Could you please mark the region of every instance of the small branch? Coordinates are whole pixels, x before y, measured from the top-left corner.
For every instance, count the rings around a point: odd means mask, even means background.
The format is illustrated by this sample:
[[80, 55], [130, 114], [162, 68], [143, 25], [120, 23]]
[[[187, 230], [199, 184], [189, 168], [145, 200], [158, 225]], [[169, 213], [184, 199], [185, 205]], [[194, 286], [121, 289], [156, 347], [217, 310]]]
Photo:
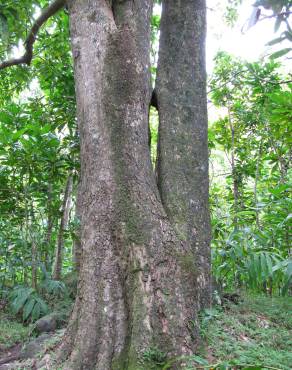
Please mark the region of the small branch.
[[268, 83], [276, 85], [287, 84], [291, 83], [292, 81], [292, 80], [282, 80], [284, 81], [275, 82], [269, 81]]
[[52, 16], [65, 6], [67, 0], [55, 0], [46, 8], [42, 11], [41, 15], [37, 18], [32, 27], [25, 42], [25, 52], [23, 56], [19, 58], [15, 58], [5, 61], [0, 64], [0, 70], [11, 66], [16, 65], [25, 64], [30, 65], [33, 57], [33, 46], [36, 39], [37, 34], [42, 25]]

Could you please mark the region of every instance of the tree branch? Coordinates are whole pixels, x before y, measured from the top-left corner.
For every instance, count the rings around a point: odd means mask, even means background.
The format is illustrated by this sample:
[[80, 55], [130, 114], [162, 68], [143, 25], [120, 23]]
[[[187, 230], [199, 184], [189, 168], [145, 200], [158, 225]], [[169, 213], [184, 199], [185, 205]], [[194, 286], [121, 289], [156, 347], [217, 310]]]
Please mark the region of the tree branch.
[[13, 58], [5, 61], [0, 64], [0, 70], [11, 66], [16, 65], [25, 64], [30, 65], [33, 57], [33, 46], [36, 39], [37, 34], [42, 25], [52, 16], [65, 6], [67, 0], [55, 0], [46, 8], [42, 11], [41, 15], [37, 18], [32, 27], [29, 33], [25, 42], [25, 52], [23, 56], [19, 58]]

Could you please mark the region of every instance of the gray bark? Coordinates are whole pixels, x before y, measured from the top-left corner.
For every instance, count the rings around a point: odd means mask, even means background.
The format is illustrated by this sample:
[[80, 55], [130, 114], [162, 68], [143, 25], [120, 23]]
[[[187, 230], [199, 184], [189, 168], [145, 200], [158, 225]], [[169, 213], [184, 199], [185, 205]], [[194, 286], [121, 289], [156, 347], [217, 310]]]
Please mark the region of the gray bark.
[[164, 207], [180, 238], [191, 244], [197, 271], [197, 297], [201, 307], [210, 305], [210, 225], [208, 203], [208, 190], [209, 184], [208, 175], [207, 114], [206, 91], [205, 52], [206, 10], [205, 0], [164, 0], [162, 13], [159, 57], [156, 88], [159, 117], [160, 121], [159, 130], [158, 157], [157, 169], [158, 175], [158, 185]]
[[[72, 370], [149, 369], [149, 364], [143, 363], [143, 353], [156, 346], [170, 358], [194, 353], [198, 336], [198, 290], [197, 283], [203, 275], [198, 273], [194, 258], [198, 250], [202, 251], [201, 243], [197, 249], [186, 238], [180, 238], [179, 228], [171, 226], [174, 220], [163, 208], [152, 168], [148, 143], [148, 114], [150, 98], [150, 64], [149, 60], [151, 0], [118, 0], [110, 2], [103, 0], [70, 0], [69, 4], [71, 38], [73, 55], [81, 152], [81, 180], [79, 198], [80, 206], [82, 262], [80, 268], [77, 297], [67, 332], [60, 348], [60, 358], [64, 363], [64, 369]], [[202, 134], [201, 139], [206, 140], [205, 123], [206, 112], [203, 106]], [[207, 211], [196, 203], [195, 208], [198, 213]], [[204, 179], [205, 193], [208, 180]], [[205, 258], [205, 251], [199, 255]], [[206, 176], [207, 163], [205, 168], [203, 172]], [[190, 166], [188, 170], [196, 170]]]
[[76, 197], [75, 218], [77, 222], [78, 223], [76, 227], [74, 241], [73, 240], [72, 260], [75, 271], [79, 274], [81, 263], [82, 258], [81, 239], [81, 231], [80, 227], [81, 221], [81, 207], [79, 199], [80, 199], [80, 185], [78, 185], [77, 193]]
[[[187, 31], [194, 27], [196, 32], [187, 35], [200, 40], [201, 50], [191, 56], [185, 55], [186, 72], [181, 78], [187, 78], [194, 72], [193, 84], [187, 87], [186, 95], [191, 94], [190, 102], [181, 101], [185, 109], [180, 109], [178, 100], [175, 105], [188, 133], [198, 146], [194, 152], [190, 141], [181, 128], [173, 143], [186, 139], [187, 149], [180, 154], [186, 161], [184, 168], [186, 176], [182, 184], [183, 197], [177, 191], [178, 184], [174, 183], [170, 194], [160, 181], [163, 206], [152, 168], [148, 143], [148, 117], [151, 94], [149, 61], [151, 0], [136, 1], [130, 0], [69, 0], [71, 41], [73, 54], [81, 153], [81, 178], [78, 205], [80, 216], [81, 246], [82, 256], [79, 277], [77, 298], [65, 337], [60, 348], [59, 359], [67, 370], [149, 369], [149, 365], [142, 358], [146, 350], [157, 347], [170, 358], [195, 353], [198, 335], [198, 310], [203, 302], [209, 302], [207, 289], [209, 225], [207, 201], [208, 191], [206, 132], [206, 110], [204, 58], [199, 56], [203, 49], [204, 27], [204, 10], [193, 9], [190, 2], [185, 3], [200, 23], [188, 24]], [[167, 94], [163, 93], [162, 80], [160, 86], [162, 130], [169, 131], [164, 127], [169, 107]], [[174, 213], [170, 212], [172, 205], [168, 200], [177, 195], [182, 205], [180, 212], [183, 222], [179, 223]], [[173, 172], [171, 167], [160, 167], [167, 178], [180, 173]], [[184, 16], [182, 2], [180, 6], [179, 22], [175, 21], [180, 30]], [[183, 159], [175, 156], [175, 168], [178, 172]], [[192, 98], [196, 82], [198, 101]], [[161, 139], [160, 149], [170, 150]], [[174, 64], [179, 63], [178, 56], [173, 51]], [[194, 181], [190, 175], [196, 171], [200, 171]], [[204, 294], [198, 294], [200, 289], [205, 289]], [[160, 151], [161, 161], [165, 158]], [[196, 104], [193, 109], [187, 105]], [[194, 258], [198, 254], [198, 264]], [[187, 204], [187, 195], [191, 200]], [[197, 191], [192, 192], [193, 185]]]

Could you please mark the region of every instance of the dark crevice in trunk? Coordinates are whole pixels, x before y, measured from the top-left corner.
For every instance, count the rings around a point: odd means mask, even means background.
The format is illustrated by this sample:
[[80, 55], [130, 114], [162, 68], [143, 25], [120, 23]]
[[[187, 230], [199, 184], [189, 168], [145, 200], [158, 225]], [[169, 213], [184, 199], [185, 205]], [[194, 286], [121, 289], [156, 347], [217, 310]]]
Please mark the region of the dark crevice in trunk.
[[155, 108], [158, 110], [158, 99], [156, 91], [156, 89], [153, 89], [151, 96], [150, 106], [154, 107]]

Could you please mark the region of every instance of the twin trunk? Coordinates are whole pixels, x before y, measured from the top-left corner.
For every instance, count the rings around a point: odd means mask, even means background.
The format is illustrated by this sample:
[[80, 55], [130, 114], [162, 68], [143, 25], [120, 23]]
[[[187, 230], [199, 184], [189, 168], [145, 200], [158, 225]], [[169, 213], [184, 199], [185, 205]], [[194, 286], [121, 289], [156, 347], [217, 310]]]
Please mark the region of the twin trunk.
[[72, 46], [74, 61], [78, 119], [81, 143], [81, 182], [78, 202], [81, 221], [81, 263], [77, 298], [67, 333], [61, 348], [68, 369], [142, 369], [150, 367], [142, 362], [148, 349], [157, 347], [170, 357], [193, 353], [198, 335], [198, 311], [202, 304], [209, 304], [209, 243], [207, 131], [204, 58], [205, 8], [203, 1], [171, 0], [165, 1], [162, 19], [160, 62], [158, 70], [158, 103], [160, 119], [159, 146], [158, 187], [153, 173], [148, 145], [148, 114], [151, 91], [149, 62], [151, 0], [113, 0], [111, 6], [104, 0], [70, 0], [69, 4]]

